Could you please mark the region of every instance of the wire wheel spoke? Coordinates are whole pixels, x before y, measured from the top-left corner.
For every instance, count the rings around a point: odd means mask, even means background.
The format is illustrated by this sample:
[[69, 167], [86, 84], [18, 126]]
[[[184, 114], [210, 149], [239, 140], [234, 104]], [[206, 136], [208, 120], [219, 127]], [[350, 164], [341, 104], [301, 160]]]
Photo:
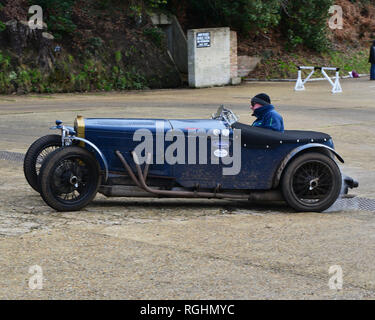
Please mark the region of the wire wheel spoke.
[[333, 187], [333, 174], [328, 165], [323, 162], [317, 160], [313, 160], [304, 163], [297, 168], [294, 174], [292, 181], [292, 188], [293, 192], [298, 200], [304, 203], [308, 204], [317, 203], [323, 200], [328, 197]]
[[35, 169], [37, 173], [38, 174], [39, 174], [41, 167], [44, 161], [48, 155], [60, 147], [58, 146], [48, 146], [41, 151], [37, 157], [35, 165]]
[[57, 198], [64, 202], [75, 202], [80, 200], [84, 196], [87, 191], [89, 187], [89, 178], [88, 171], [86, 165], [82, 160], [73, 158], [74, 159], [66, 159], [61, 161], [55, 169], [53, 174], [53, 178], [51, 182], [51, 187], [54, 194]]

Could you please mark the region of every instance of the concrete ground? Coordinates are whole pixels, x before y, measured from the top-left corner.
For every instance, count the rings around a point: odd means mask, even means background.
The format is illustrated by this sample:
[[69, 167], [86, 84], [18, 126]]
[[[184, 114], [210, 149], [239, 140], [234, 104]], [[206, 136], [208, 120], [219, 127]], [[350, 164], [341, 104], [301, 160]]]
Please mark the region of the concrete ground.
[[[295, 213], [286, 206], [264, 205], [250, 206], [246, 202], [213, 200], [107, 199], [99, 194], [90, 206], [78, 213], [57, 213], [44, 204], [40, 196], [29, 187], [23, 176], [22, 163], [0, 160], [0, 299], [350, 299], [375, 299], [375, 213], [371, 211], [360, 211], [342, 206], [325, 213]], [[78, 113], [86, 117], [207, 118], [222, 104], [229, 105], [245, 124], [253, 122], [248, 106], [249, 98], [259, 92], [268, 92], [285, 120], [286, 128], [323, 131], [333, 135], [336, 149], [347, 161], [342, 170], [360, 181], [360, 188], [352, 192], [362, 198], [375, 199], [375, 84], [365, 79], [343, 81], [343, 94], [332, 95], [327, 82], [308, 83], [306, 92], [293, 92], [293, 83], [250, 83], [235, 87], [131, 92], [127, 93], [73, 94], [38, 96], [0, 96], [0, 150], [25, 153], [29, 145], [40, 136], [47, 134], [55, 119], [60, 119], [70, 126]], [[329, 267], [339, 265], [343, 272], [343, 289], [338, 291], [329, 289]], [[29, 267], [41, 265], [43, 273], [43, 290], [29, 289]]]

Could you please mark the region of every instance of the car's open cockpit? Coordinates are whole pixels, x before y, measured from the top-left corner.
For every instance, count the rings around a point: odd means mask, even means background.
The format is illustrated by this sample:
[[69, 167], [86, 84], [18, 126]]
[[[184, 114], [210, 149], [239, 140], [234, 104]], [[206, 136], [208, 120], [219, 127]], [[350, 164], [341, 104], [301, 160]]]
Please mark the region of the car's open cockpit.
[[241, 139], [242, 145], [248, 148], [272, 148], [284, 143], [299, 143], [303, 144], [310, 143], [325, 143], [332, 139], [328, 134], [319, 132], [311, 131], [287, 130], [283, 132], [274, 131], [270, 129], [255, 127], [238, 122], [238, 117], [229, 109], [224, 108], [224, 106], [220, 106], [217, 112], [212, 115], [212, 119], [224, 121], [228, 126], [235, 130], [241, 130]]
[[237, 122], [232, 125], [233, 130], [241, 130], [241, 140], [242, 144], [249, 148], [271, 148], [279, 146], [284, 143], [299, 143], [303, 144], [310, 143], [325, 143], [332, 138], [327, 134], [319, 132], [309, 131], [287, 130], [283, 132], [275, 131], [268, 129], [261, 128], [248, 125]]

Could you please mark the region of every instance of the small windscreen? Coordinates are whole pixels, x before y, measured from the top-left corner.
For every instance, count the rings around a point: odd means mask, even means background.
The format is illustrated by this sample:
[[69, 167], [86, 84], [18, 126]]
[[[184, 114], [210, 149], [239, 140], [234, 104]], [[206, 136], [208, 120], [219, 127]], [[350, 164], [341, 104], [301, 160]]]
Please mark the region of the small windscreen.
[[218, 109], [214, 117], [215, 118], [219, 118], [221, 115], [224, 109], [224, 107], [222, 104]]

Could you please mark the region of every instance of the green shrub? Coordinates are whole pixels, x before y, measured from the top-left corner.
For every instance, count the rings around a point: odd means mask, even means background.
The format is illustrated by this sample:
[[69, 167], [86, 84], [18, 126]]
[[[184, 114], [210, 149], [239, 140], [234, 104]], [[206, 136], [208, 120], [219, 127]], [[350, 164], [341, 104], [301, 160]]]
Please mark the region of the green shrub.
[[286, 32], [288, 32], [287, 37], [288, 42], [287, 43], [286, 48], [287, 50], [291, 50], [304, 43], [304, 39], [299, 36], [295, 34], [293, 30], [290, 29]]
[[69, 54], [67, 58], [69, 63], [71, 64], [72, 62], [73, 64], [74, 58], [73, 56]]
[[129, 7], [128, 16], [132, 18], [136, 21], [139, 21], [142, 16], [142, 7], [139, 5], [132, 5], [130, 6]]
[[6, 25], [1, 21], [0, 22], [0, 32], [4, 31], [6, 29]]
[[115, 59], [116, 63], [120, 63], [122, 59], [122, 55], [121, 51], [116, 51], [115, 54]]
[[92, 37], [87, 40], [87, 49], [90, 53], [94, 54], [98, 52], [103, 46], [104, 45], [104, 41], [99, 37]]
[[154, 8], [158, 8], [165, 7], [167, 5], [168, 1], [166, 0], [146, 0], [146, 4], [151, 7]]
[[161, 48], [165, 39], [165, 37], [164, 33], [160, 28], [156, 27], [150, 27], [152, 28], [147, 28], [143, 30], [143, 35], [150, 39], [158, 48]]
[[[225, 0], [176, 0], [168, 2], [167, 8], [171, 11], [177, 14], [184, 8], [184, 12], [189, 18], [189, 24], [194, 25], [199, 24], [203, 27], [220, 27], [227, 26], [240, 32], [244, 38], [262, 32], [266, 33], [272, 29], [279, 29], [287, 40], [287, 49], [291, 50], [300, 45], [302, 45], [317, 51], [323, 51], [329, 49], [329, 44], [327, 38], [327, 31], [328, 27], [327, 20], [329, 16], [329, 7], [333, 4], [333, 0]], [[370, 1], [367, 0], [351, 0], [361, 6]]]
[[280, 19], [280, 0], [234, 0], [230, 1], [226, 0], [193, 0], [188, 1], [191, 16], [200, 17], [198, 19], [209, 26], [229, 26], [244, 33], [250, 31], [264, 30], [277, 25]]
[[38, 3], [43, 9], [45, 13], [45, 19], [49, 29], [52, 31], [56, 39], [61, 39], [67, 34], [73, 33], [77, 28], [72, 19], [72, 11], [75, 1], [76, 0], [39, 0]]
[[15, 71], [11, 71], [9, 74], [9, 78], [12, 82], [12, 80], [16, 80], [17, 78], [17, 73]]
[[333, 0], [301, 0], [297, 1], [289, 1], [286, 10], [283, 11], [282, 18], [280, 25], [282, 30], [288, 41], [290, 47], [294, 47], [300, 44], [302, 44], [311, 49], [318, 51], [323, 51], [328, 48], [327, 31], [327, 19], [329, 15], [329, 7], [333, 4]]
[[10, 56], [9, 56], [5, 54], [0, 51], [0, 70], [7, 70], [9, 68], [11, 64], [11, 60]]

